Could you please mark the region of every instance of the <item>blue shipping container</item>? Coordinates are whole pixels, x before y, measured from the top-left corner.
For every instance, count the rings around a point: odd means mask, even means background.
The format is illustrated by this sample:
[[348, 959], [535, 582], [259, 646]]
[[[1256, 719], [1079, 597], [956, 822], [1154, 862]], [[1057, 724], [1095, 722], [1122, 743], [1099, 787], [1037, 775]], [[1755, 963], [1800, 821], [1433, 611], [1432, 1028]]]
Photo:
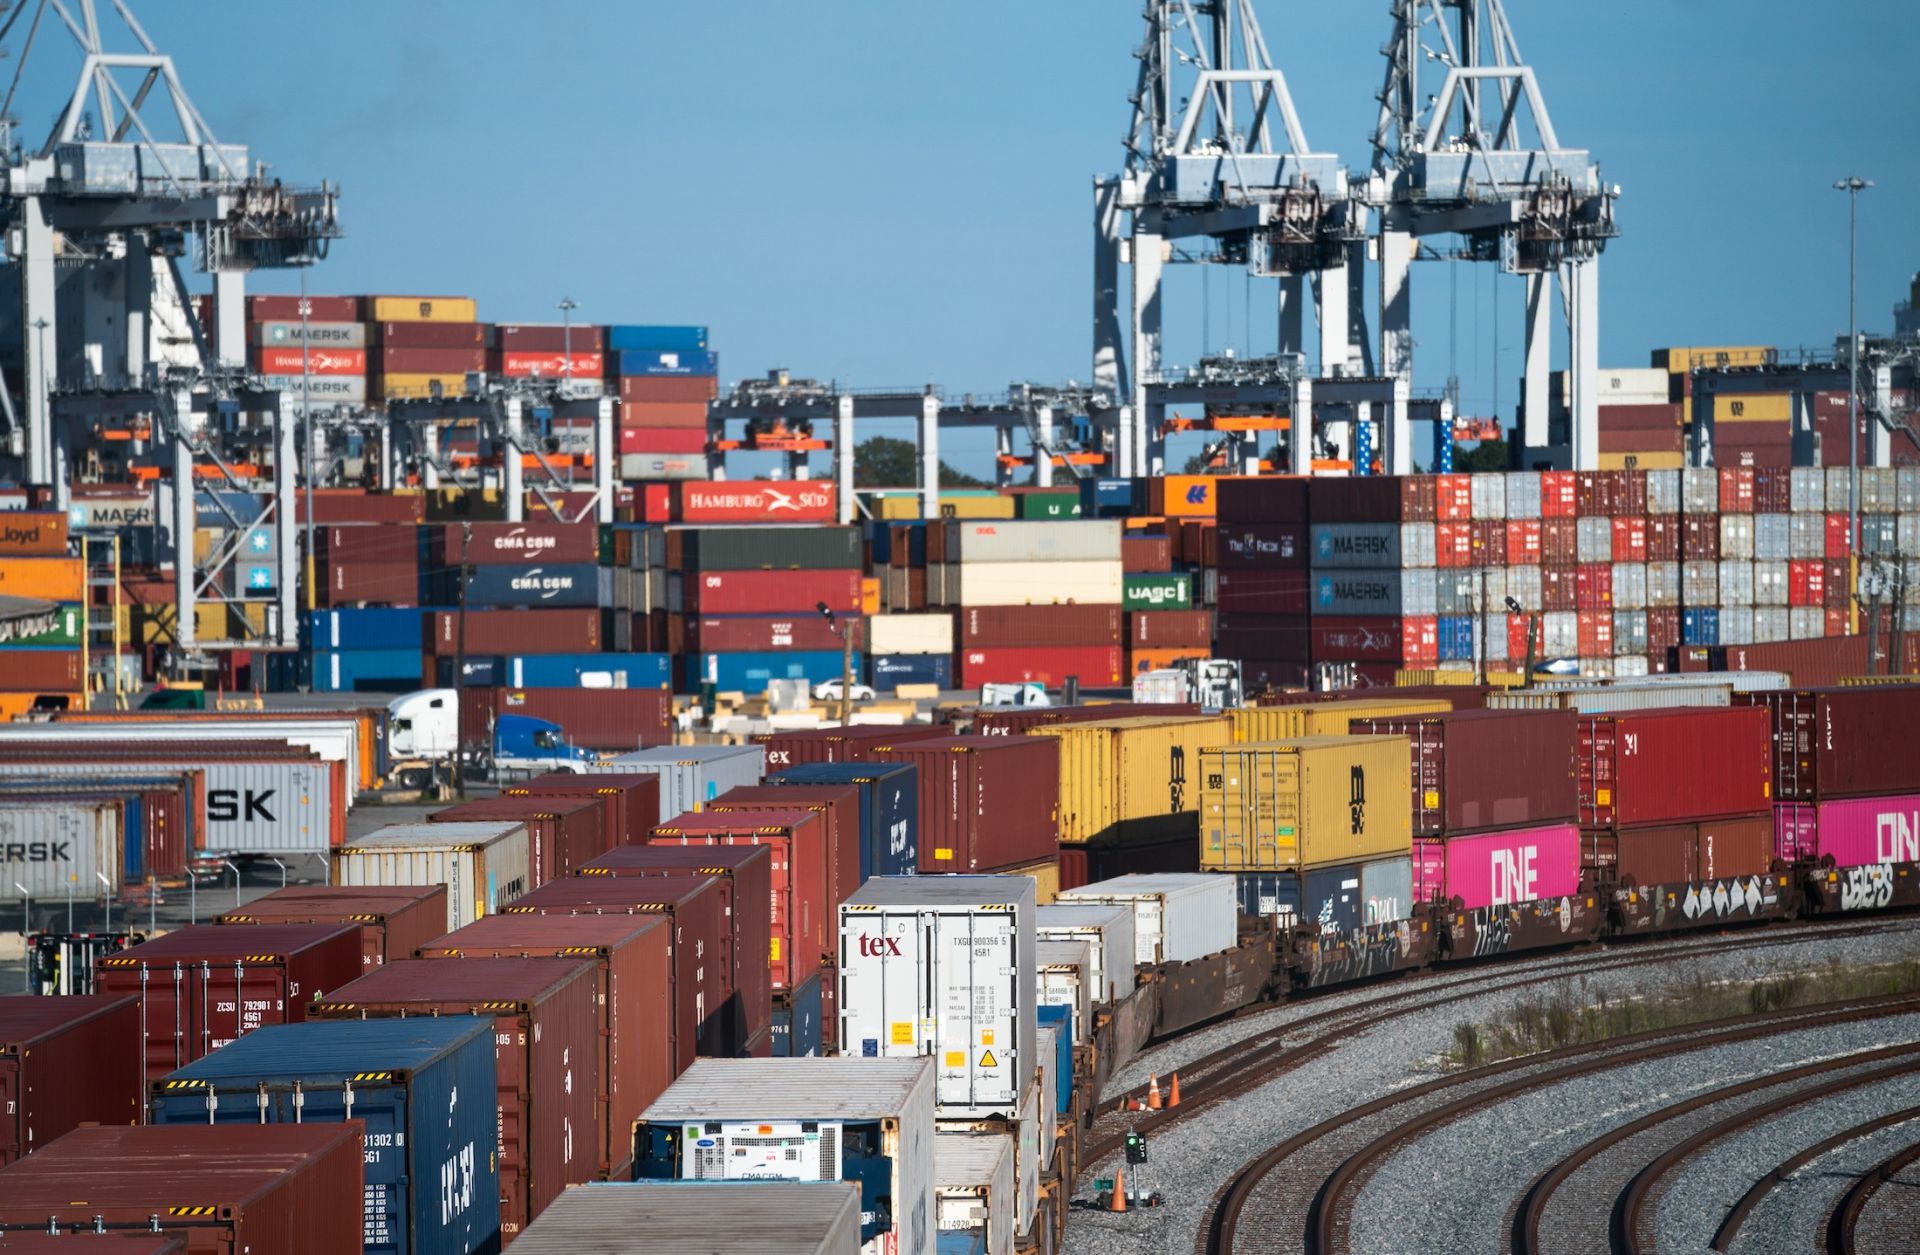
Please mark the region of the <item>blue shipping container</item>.
[[421, 648], [417, 645], [410, 649], [318, 651], [302, 655], [301, 679], [303, 686], [317, 692], [345, 692], [366, 691], [411, 692], [419, 687], [421, 676]]
[[1470, 661], [1475, 657], [1474, 620], [1473, 616], [1442, 615], [1437, 620], [1438, 656], [1441, 661]]
[[592, 678], [595, 687], [658, 688], [671, 685], [672, 676], [671, 657], [665, 654], [641, 653], [601, 653], [597, 654], [555, 654], [515, 656], [505, 660], [496, 680], [470, 679], [469, 683], [491, 682], [510, 687], [580, 687], [584, 678]]
[[364, 608], [309, 612], [302, 617], [301, 632], [302, 643], [312, 649], [368, 651], [407, 649], [420, 652], [423, 641], [423, 625], [427, 609]]
[[953, 688], [952, 655], [898, 655], [874, 656], [871, 660], [869, 683], [877, 689], [889, 689], [905, 684], [932, 684], [944, 690]]
[[1682, 612], [1682, 643], [1687, 646], [1711, 646], [1719, 644], [1719, 611], [1715, 609], [1692, 609]]
[[822, 997], [822, 974], [816, 973], [784, 996], [776, 996], [772, 1005], [771, 1043], [773, 1057], [816, 1057], [823, 1054], [822, 1027], [823, 1004]]
[[917, 768], [907, 764], [877, 763], [807, 763], [788, 766], [768, 776], [766, 783], [791, 785], [852, 784], [859, 785], [862, 829], [860, 856], [862, 882], [875, 876], [900, 876], [917, 874]]
[[614, 353], [609, 364], [613, 375], [625, 377], [674, 376], [714, 376], [718, 374], [717, 354], [704, 350], [628, 350]]
[[[469, 655], [464, 660], [448, 657], [435, 658], [436, 687], [458, 687], [465, 685], [484, 687], [507, 686], [508, 660], [503, 657]], [[464, 674], [457, 674], [461, 661], [464, 661]]]
[[1359, 928], [1364, 920], [1359, 864], [1299, 871], [1235, 873], [1241, 913], [1274, 918], [1284, 927], [1302, 924], [1317, 924], [1322, 932], [1342, 932]]
[[[686, 680], [688, 690], [697, 690], [702, 683], [711, 682], [721, 690], [738, 690], [753, 694], [764, 692], [770, 679], [806, 679], [810, 685], [841, 678], [844, 669], [841, 651], [784, 651], [689, 654], [686, 659]], [[863, 674], [863, 655], [855, 651], [852, 661], [853, 675]]]
[[158, 1124], [338, 1122], [350, 1118], [366, 1121], [364, 1251], [410, 1255], [457, 1255], [497, 1248], [500, 1225], [497, 1138], [496, 1071], [492, 1017], [452, 1016], [298, 1023], [260, 1028], [152, 1085], [151, 1121]]
[[1056, 1031], [1056, 1108], [1059, 1113], [1065, 1114], [1071, 1105], [1073, 1078], [1073, 1006], [1065, 1004], [1036, 1006], [1037, 1023], [1041, 1027], [1053, 1027]]
[[1080, 481], [1081, 498], [1080, 511], [1082, 518], [1110, 518], [1146, 514], [1146, 481], [1133, 479], [1090, 478]]
[[[594, 607], [600, 603], [600, 568], [594, 563], [564, 564], [551, 563], [533, 566], [495, 565], [469, 567], [466, 598], [470, 607]], [[459, 571], [446, 572], [441, 578], [440, 599], [458, 601]]]
[[696, 352], [708, 349], [709, 331], [706, 326], [682, 325], [613, 325], [606, 328], [605, 344], [608, 351], [615, 352], [652, 350], [657, 351]]

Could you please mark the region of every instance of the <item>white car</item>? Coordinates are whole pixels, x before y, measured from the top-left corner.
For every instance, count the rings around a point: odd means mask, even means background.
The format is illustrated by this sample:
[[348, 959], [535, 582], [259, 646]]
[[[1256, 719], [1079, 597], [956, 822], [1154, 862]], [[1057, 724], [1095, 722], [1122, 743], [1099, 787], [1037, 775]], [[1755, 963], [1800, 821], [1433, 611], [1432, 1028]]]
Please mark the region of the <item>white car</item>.
[[[818, 700], [839, 700], [842, 696], [842, 681], [837, 678], [816, 684], [812, 691], [812, 696]], [[851, 698], [856, 701], [871, 700], [877, 696], [875, 690], [869, 686], [855, 682], [851, 687]]]

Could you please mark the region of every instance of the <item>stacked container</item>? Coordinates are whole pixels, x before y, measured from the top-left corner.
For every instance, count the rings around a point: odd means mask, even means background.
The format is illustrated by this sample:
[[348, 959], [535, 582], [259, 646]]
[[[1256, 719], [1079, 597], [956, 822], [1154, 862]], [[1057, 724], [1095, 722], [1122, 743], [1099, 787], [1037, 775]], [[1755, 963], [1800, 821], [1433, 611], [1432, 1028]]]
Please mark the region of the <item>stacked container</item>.
[[960, 688], [973, 689], [988, 683], [1040, 682], [1056, 688], [1072, 675], [1086, 688], [1116, 687], [1125, 676], [1122, 636], [1123, 571], [1120, 523], [1108, 521], [1060, 522], [953, 522], [929, 524], [926, 536], [929, 605], [957, 607]]
[[368, 296], [361, 301], [361, 312], [368, 325], [368, 396], [370, 400], [421, 399], [437, 395], [456, 397], [468, 394], [468, 375], [485, 372], [487, 365], [486, 328], [477, 321], [477, 305], [470, 297]]
[[13, 996], [0, 1000], [0, 1103], [0, 1168], [40, 1149], [82, 1124], [121, 1125], [139, 1123], [145, 1088], [141, 1007], [138, 998], [119, 993], [57, 997]]
[[66, 698], [76, 705], [85, 687], [84, 661], [86, 577], [76, 544], [70, 544], [67, 516], [57, 513], [0, 513], [0, 597], [20, 598], [38, 610], [25, 618], [10, 619], [0, 644], [0, 719], [10, 719], [32, 707], [40, 696]]
[[[618, 398], [617, 425], [622, 477], [628, 479], [706, 478], [709, 403], [718, 397], [717, 355], [709, 349], [707, 327], [616, 325], [605, 328], [606, 392]], [[679, 474], [671, 473], [675, 466], [687, 468]]]
[[538, 380], [561, 383], [573, 397], [592, 397], [604, 395], [606, 360], [606, 329], [595, 325], [502, 324], [488, 328], [487, 372], [502, 379]]
[[869, 637], [869, 682], [878, 691], [909, 685], [931, 685], [944, 691], [956, 687], [953, 667], [955, 628], [953, 615], [943, 611], [923, 613], [886, 613], [868, 620], [866, 626]]
[[262, 377], [263, 387], [280, 390], [282, 413], [302, 417], [309, 407], [317, 411], [364, 406], [368, 399], [369, 330], [356, 297], [255, 296], [247, 298], [247, 336], [250, 364]]
[[289, 924], [356, 924], [361, 932], [363, 968], [376, 967], [392, 959], [412, 958], [417, 948], [446, 933], [448, 926], [448, 890], [445, 885], [291, 885], [251, 901], [244, 908], [217, 916], [214, 923], [225, 925]]
[[[761, 693], [772, 679], [803, 679], [810, 685], [843, 678], [846, 643], [852, 646], [851, 672], [856, 679], [862, 672], [861, 572], [862, 553], [858, 529], [850, 527], [776, 527], [681, 528], [667, 534], [668, 569], [685, 573], [668, 588], [669, 609], [683, 612], [680, 628], [687, 652], [685, 684], [691, 690], [710, 683], [720, 689]], [[823, 603], [836, 615], [831, 623], [818, 612]]]
[[966, 736], [919, 739], [874, 748], [871, 756], [880, 761], [910, 763], [917, 769], [919, 783], [920, 871], [976, 873], [1010, 871], [1056, 862], [1061, 743], [1055, 738]]
[[487, 915], [496, 913], [538, 884], [536, 864], [526, 823], [517, 821], [491, 821], [458, 824], [438, 823], [393, 825], [362, 837], [334, 852], [332, 879], [335, 886], [446, 886], [446, 933]]
[[1219, 489], [1216, 653], [1221, 657], [1241, 659], [1246, 673], [1257, 681], [1284, 685], [1300, 683], [1310, 661], [1308, 603], [1309, 523], [1307, 481], [1292, 478], [1223, 479]]

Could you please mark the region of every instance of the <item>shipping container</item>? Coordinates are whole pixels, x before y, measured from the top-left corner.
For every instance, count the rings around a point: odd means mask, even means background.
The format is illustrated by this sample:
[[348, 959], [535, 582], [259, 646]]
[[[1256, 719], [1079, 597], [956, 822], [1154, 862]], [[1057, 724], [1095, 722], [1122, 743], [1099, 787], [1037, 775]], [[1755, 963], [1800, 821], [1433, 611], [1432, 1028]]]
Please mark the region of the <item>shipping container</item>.
[[441, 525], [429, 529], [431, 541], [427, 560], [436, 568], [458, 567], [464, 562], [475, 565], [592, 564], [598, 561], [598, 529], [591, 523], [565, 523], [551, 521], [510, 523], [483, 522]]
[[631, 1166], [631, 1128], [641, 1111], [664, 1091], [678, 1069], [672, 999], [671, 922], [661, 917], [504, 915], [488, 917], [424, 946], [416, 957], [423, 959], [567, 958], [595, 964], [600, 1127], [604, 1139], [598, 1173], [608, 1180], [627, 1179]]
[[760, 784], [764, 769], [764, 753], [760, 746], [668, 745], [625, 754], [590, 766], [586, 776], [604, 773], [623, 775], [642, 771], [660, 776], [660, 823], [683, 813], [700, 811], [709, 802], [732, 787]]
[[911, 875], [918, 858], [918, 769], [908, 764], [851, 763], [803, 763], [782, 767], [767, 779], [768, 786], [809, 788], [850, 784], [859, 790], [861, 881], [877, 876]]
[[[552, 608], [548, 609], [471, 609], [463, 615], [454, 611], [434, 611], [429, 615], [427, 648], [432, 654], [449, 657], [461, 652], [471, 655], [564, 654], [599, 651], [601, 644], [601, 615], [597, 609]], [[506, 682], [517, 685], [551, 682], [516, 676]]]
[[865, 621], [858, 616], [838, 617], [832, 624], [816, 613], [795, 613], [780, 615], [726, 615], [688, 616], [685, 621], [685, 648], [689, 653], [716, 652], [762, 653], [787, 650], [840, 653], [844, 640], [851, 638], [856, 652], [865, 651]]
[[327, 924], [273, 924], [248, 929], [197, 925], [178, 929], [100, 959], [93, 978], [96, 992], [137, 995], [146, 1080], [156, 1080], [264, 1025], [303, 1021], [312, 1001], [358, 978], [362, 972], [360, 931], [356, 926]]
[[665, 563], [670, 569], [700, 572], [782, 570], [858, 569], [863, 563], [860, 529], [850, 526], [767, 527], [768, 518], [761, 515], [756, 526], [681, 528], [667, 530]]
[[1027, 605], [967, 607], [952, 618], [957, 621], [959, 646], [963, 650], [1013, 649], [1118, 646], [1125, 641], [1123, 613], [1117, 604], [1103, 605]]
[[1059, 839], [1066, 844], [1129, 836], [1148, 836], [1195, 831], [1200, 790], [1200, 752], [1207, 747], [1231, 742], [1229, 722], [1221, 717], [1181, 718], [1143, 717], [1049, 725], [1033, 728], [1033, 734], [1058, 737], [1061, 741]]
[[[910, 686], [923, 686], [942, 691], [952, 690], [956, 683], [952, 655], [875, 655], [868, 658], [867, 678], [876, 691], [884, 692]], [[876, 623], [883, 621], [886, 616], [881, 616], [872, 621]]]
[[837, 488], [833, 483], [814, 481], [689, 481], [681, 484], [677, 496], [677, 517], [685, 523], [828, 524], [837, 518]]
[[507, 657], [503, 672], [496, 668], [489, 676], [469, 676], [467, 684], [503, 683], [515, 688], [545, 688], [568, 687], [598, 689], [640, 690], [670, 688], [673, 680], [670, 656], [660, 653], [549, 654]]
[[464, 802], [432, 813], [431, 823], [516, 823], [525, 825], [529, 841], [531, 882], [536, 885], [571, 874], [607, 849], [603, 802], [595, 797], [540, 798], [520, 796], [500, 796]]
[[1106, 904], [1061, 898], [1036, 910], [1036, 938], [1041, 942], [1080, 942], [1088, 946], [1089, 978], [1093, 988], [1089, 992], [1092, 1002], [1108, 1006], [1131, 993], [1135, 985], [1135, 930], [1132, 904]]
[[502, 789], [502, 796], [554, 797], [597, 796], [606, 802], [604, 818], [608, 826], [606, 850], [621, 845], [643, 845], [660, 817], [659, 803], [660, 775], [648, 772], [619, 775], [601, 773], [585, 776], [569, 772], [553, 772]]
[[[36, 556], [13, 556], [9, 554], [0, 557], [0, 596], [7, 596], [61, 602], [77, 602], [85, 599], [85, 574], [82, 562], [79, 558]], [[1118, 601], [1117, 594], [1110, 601]]]
[[1312, 927], [1330, 939], [1373, 925], [1399, 922], [1408, 918], [1414, 900], [1412, 866], [1408, 855], [1398, 855], [1356, 863], [1346, 863], [1279, 871], [1236, 872], [1232, 877], [1241, 913], [1274, 920], [1282, 928]]
[[1410, 836], [1406, 782], [1410, 777], [1408, 744], [1405, 737], [1326, 736], [1255, 743], [1203, 750], [1200, 756], [1201, 796], [1201, 865], [1209, 870], [1246, 871], [1353, 862], [1405, 850]]
[[[1813, 801], [1781, 801], [1774, 806], [1775, 853], [1781, 860], [1813, 862], [1842, 869], [1902, 863], [1920, 863], [1920, 794], [1897, 795]], [[1881, 901], [1862, 905], [1886, 905]]]
[[392, 825], [360, 838], [334, 853], [331, 881], [338, 886], [411, 885], [446, 885], [446, 933], [497, 912], [536, 885], [534, 857], [526, 824], [522, 822], [490, 821], [461, 824], [433, 823]]
[[1234, 886], [1229, 878], [1213, 875], [1127, 875], [1063, 891], [1058, 900], [1061, 905], [1105, 904], [1130, 906], [1134, 913], [1135, 962], [1139, 964], [1181, 963], [1233, 948], [1237, 934]]
[[739, 1181], [850, 1181], [859, 1184], [863, 1248], [909, 1255], [934, 1255], [937, 1238], [934, 1210], [934, 1065], [923, 1059], [701, 1060], [647, 1111], [635, 1133], [638, 1180], [674, 1182], [662, 1189], [685, 1190], [697, 1182], [727, 1182], [726, 1190], [740, 1189]]
[[934, 1139], [935, 1205], [943, 1249], [951, 1239], [947, 1235], [963, 1236], [974, 1244], [966, 1249], [988, 1255], [1015, 1251], [1015, 1138], [1009, 1134], [941, 1130]]
[[856, 677], [863, 673], [863, 655], [857, 651], [848, 660], [840, 650], [796, 651], [776, 650], [751, 653], [693, 653], [685, 657], [685, 685], [692, 691], [709, 684], [721, 691], [733, 691], [756, 695], [768, 691], [776, 680], [802, 681], [809, 687], [829, 681], [841, 680], [849, 673]]
[[357, 1119], [365, 1125], [363, 1250], [401, 1255], [464, 1255], [496, 1248], [500, 1231], [495, 1121], [484, 1105], [459, 1099], [494, 1088], [493, 1021], [475, 1015], [403, 1021], [321, 1021], [268, 1027], [153, 1084], [150, 1117], [154, 1125], [335, 1124]]
[[1017, 1118], [1026, 1083], [1036, 1066], [1034, 884], [1025, 876], [940, 876], [872, 879], [842, 905], [840, 915], [838, 1041], [843, 1052], [882, 1057], [933, 1055], [939, 1062], [934, 1103], [943, 1118]]
[[139, 999], [127, 995], [102, 993], [89, 995], [0, 997], [0, 1168], [47, 1146], [73, 1129], [86, 1124], [124, 1125], [140, 1123], [146, 1077], [141, 1064], [142, 1029]]
[[1406, 737], [1410, 743], [1412, 836], [1427, 837], [1572, 820], [1576, 812], [1575, 765], [1575, 718], [1562, 711], [1517, 712], [1466, 711], [1414, 717], [1392, 716], [1354, 719], [1350, 729], [1356, 734]]
[[360, 929], [363, 969], [378, 966], [391, 959], [411, 958], [418, 947], [446, 933], [449, 916], [445, 884], [359, 886], [291, 885], [253, 900], [241, 908], [214, 917], [216, 925], [283, 924], [355, 924]]
[[1852, 688], [1783, 690], [1740, 694], [1737, 701], [1763, 709], [1770, 730], [1775, 794], [1780, 801], [1820, 801], [1857, 796], [1890, 795], [1920, 791], [1920, 765], [1911, 748], [1920, 742], [1920, 703], [1901, 688]]
[[8, 864], [8, 874], [0, 877], [0, 902], [21, 903], [23, 898], [52, 899], [77, 896], [83, 901], [111, 900], [120, 894], [127, 862], [122, 827], [123, 808], [120, 802], [72, 797], [33, 799], [0, 797], [0, 861]]
[[1067, 679], [1074, 678], [1086, 689], [1104, 689], [1122, 687], [1128, 674], [1123, 650], [1117, 647], [1089, 646], [1081, 647], [1031, 647], [963, 650], [958, 656], [959, 688], [972, 690], [991, 683], [1039, 683], [1050, 688], [1063, 687]]
[[[894, 613], [877, 616], [866, 625], [871, 653], [882, 656], [929, 655], [950, 655], [955, 649], [955, 616], [942, 612], [916, 614]], [[982, 614], [992, 612], [983, 609], [971, 613]]]
[[[90, 1247], [84, 1235], [96, 1229], [178, 1235], [192, 1255], [336, 1255], [363, 1249], [364, 1125], [320, 1123], [303, 1125], [195, 1125], [80, 1128], [0, 1174], [0, 1230], [64, 1233], [64, 1241], [83, 1250]], [[120, 1248], [102, 1244], [103, 1253]]]
[[1773, 797], [1768, 712], [1750, 707], [1716, 708], [1703, 707], [1578, 716], [1577, 760], [1580, 824], [1589, 827], [1627, 827], [1760, 813], [1770, 807]]
[[1348, 736], [1352, 722], [1362, 719], [1413, 718], [1452, 712], [1454, 704], [1445, 698], [1432, 696], [1404, 697], [1397, 693], [1318, 702], [1242, 708], [1225, 712], [1232, 725], [1234, 743], [1256, 743], [1312, 737]]
[[0, 554], [9, 557], [31, 556], [64, 558], [69, 553], [69, 531], [67, 514], [59, 512], [24, 512], [0, 511]]
[[949, 521], [929, 528], [929, 561], [951, 563], [1120, 562], [1122, 526], [1119, 521], [1089, 520], [1068, 522]]
[[588, 1185], [567, 1190], [516, 1242], [523, 1255], [585, 1255], [589, 1252], [634, 1249], [693, 1251], [723, 1243], [728, 1250], [780, 1252], [795, 1255], [857, 1255], [861, 1251], [862, 1215], [860, 1189], [848, 1184], [794, 1183], [758, 1179], [717, 1184], [692, 1182]]
[[1472, 911], [1530, 901], [1550, 901], [1576, 894], [1580, 888], [1580, 834], [1572, 824], [1553, 824], [1487, 833], [1457, 833], [1444, 840], [1417, 840], [1412, 846], [1413, 890], [1416, 901], [1437, 901], [1449, 909]]
[[775, 996], [772, 1001], [771, 1057], [821, 1057], [827, 1053], [828, 1044], [824, 1034], [826, 1016], [823, 995], [824, 986], [838, 978], [828, 969], [817, 972], [787, 992]]
[[996, 872], [1051, 858], [1058, 838], [1060, 743], [1054, 738], [965, 736], [919, 739], [873, 749], [872, 754], [879, 761], [912, 763], [918, 770], [919, 872]]

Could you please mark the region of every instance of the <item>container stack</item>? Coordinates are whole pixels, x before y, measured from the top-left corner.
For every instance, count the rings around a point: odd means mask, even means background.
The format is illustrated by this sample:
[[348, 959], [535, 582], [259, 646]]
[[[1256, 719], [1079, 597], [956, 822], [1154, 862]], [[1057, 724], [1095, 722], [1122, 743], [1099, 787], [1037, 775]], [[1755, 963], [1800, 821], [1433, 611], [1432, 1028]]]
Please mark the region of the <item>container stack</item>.
[[[1241, 659], [1247, 685], [1298, 686], [1314, 658], [1309, 605], [1309, 483], [1298, 479], [1262, 478], [1223, 482], [1220, 488], [1217, 547], [1215, 652], [1217, 656]], [[1330, 552], [1326, 565], [1336, 567], [1351, 563], [1355, 558]], [[1378, 650], [1391, 657], [1405, 652], [1383, 646]], [[1326, 657], [1339, 659], [1346, 651], [1336, 647]], [[1371, 643], [1354, 643], [1347, 648], [1372, 649]]]
[[[1672, 395], [1672, 375], [1663, 367], [1602, 370], [1597, 379], [1600, 469], [1677, 469], [1685, 463], [1685, 404]], [[1554, 411], [1566, 413], [1567, 372], [1556, 372], [1552, 378]]]
[[605, 329], [607, 391], [618, 399], [617, 438], [622, 478], [633, 480], [705, 479], [709, 403], [718, 397], [717, 356], [709, 347], [707, 327], [615, 325]]
[[957, 608], [959, 628], [959, 687], [971, 689], [990, 683], [1040, 682], [1056, 688], [1072, 675], [1086, 688], [1113, 688], [1125, 682], [1122, 646], [1124, 581], [1120, 523], [1108, 521], [1071, 522], [947, 522], [929, 525], [926, 535], [929, 605]]
[[63, 699], [62, 705], [79, 705], [87, 683], [85, 659], [87, 577], [82, 558], [73, 555], [67, 516], [58, 512], [32, 513], [0, 513], [0, 720], [11, 719], [31, 708], [40, 697]]
[[[857, 527], [744, 527], [674, 528], [667, 533], [665, 562], [668, 575], [668, 609], [679, 617], [680, 640], [685, 652], [684, 684], [691, 691], [709, 683], [720, 689], [762, 693], [771, 679], [803, 679], [810, 685], [843, 677], [845, 641], [852, 641], [852, 676], [863, 674], [862, 547]], [[831, 623], [817, 609], [822, 602], [835, 614]]]
[[477, 319], [476, 301], [463, 297], [370, 296], [361, 299], [361, 312], [368, 325], [369, 363], [368, 399], [375, 402], [400, 399], [417, 399], [440, 395], [457, 398], [468, 391], [467, 375], [487, 370], [487, 330]]
[[565, 382], [572, 396], [589, 397], [604, 395], [606, 366], [606, 329], [597, 325], [533, 324], [500, 324], [488, 328], [487, 372], [500, 378]]
[[363, 320], [360, 299], [352, 297], [252, 296], [246, 300], [247, 334], [252, 368], [261, 375], [264, 387], [280, 390], [283, 413], [302, 415], [310, 405], [313, 410], [363, 406], [368, 402], [369, 328]]
[[942, 690], [954, 689], [954, 615], [944, 611], [919, 613], [890, 613], [877, 615], [866, 622], [870, 637], [869, 682], [879, 692], [907, 685], [931, 685]]

